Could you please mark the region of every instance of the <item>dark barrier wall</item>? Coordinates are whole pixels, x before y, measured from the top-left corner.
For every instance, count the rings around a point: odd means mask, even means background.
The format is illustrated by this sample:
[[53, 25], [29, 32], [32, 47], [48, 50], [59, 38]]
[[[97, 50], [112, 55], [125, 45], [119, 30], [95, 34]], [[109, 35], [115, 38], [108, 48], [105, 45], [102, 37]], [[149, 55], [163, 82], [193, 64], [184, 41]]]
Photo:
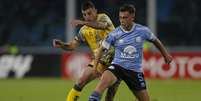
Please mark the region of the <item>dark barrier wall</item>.
[[53, 77], [58, 76], [60, 76], [60, 55], [54, 55], [50, 54], [52, 55], [34, 55], [34, 59], [31, 66], [32, 67], [29, 72], [27, 72], [25, 76], [38, 76], [42, 77], [40, 76], [44, 77], [55, 76]]
[[[177, 79], [201, 79], [201, 52], [173, 52], [171, 53], [174, 59], [170, 65], [165, 64], [164, 59], [161, 55], [160, 53], [156, 53], [146, 52], [148, 53], [144, 53], [143, 66], [144, 73], [146, 77], [146, 78], [159, 79], [168, 79], [172, 78]], [[72, 79], [77, 79], [80, 75], [84, 68], [86, 67], [90, 60], [89, 55], [89, 53], [83, 53], [64, 53], [62, 57], [62, 76], [63, 78]]]
[[[78, 79], [78, 77], [82, 75], [81, 74], [83, 70], [91, 60], [91, 56], [90, 53], [86, 52], [67, 52], [61, 55], [51, 54], [17, 54], [19, 55], [1, 54], [0, 57], [0, 78], [15, 77], [13, 78], [34, 77], [62, 77], [68, 79]], [[163, 79], [173, 78], [182, 79], [201, 79], [201, 53], [199, 52], [173, 52], [170, 54], [172, 54], [174, 58], [173, 62], [169, 65], [164, 64], [164, 60], [159, 53], [145, 53], [144, 56], [145, 56], [143, 60], [143, 67], [146, 78]]]
[[60, 57], [61, 57], [60, 55], [44, 54], [21, 54], [15, 55], [5, 54], [1, 54], [0, 57], [0, 78], [14, 77], [15, 78], [32, 77], [50, 77], [54, 76], [55, 77], [60, 76], [60, 60], [61, 62]]

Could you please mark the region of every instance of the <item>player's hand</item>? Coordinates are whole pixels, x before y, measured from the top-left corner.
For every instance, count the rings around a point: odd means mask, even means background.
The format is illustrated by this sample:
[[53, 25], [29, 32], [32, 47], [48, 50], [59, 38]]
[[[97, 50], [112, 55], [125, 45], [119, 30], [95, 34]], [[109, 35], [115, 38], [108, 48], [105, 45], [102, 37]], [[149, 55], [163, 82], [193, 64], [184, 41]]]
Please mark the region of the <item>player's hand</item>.
[[100, 77], [101, 75], [101, 74], [98, 70], [94, 69], [93, 68], [93, 73], [96, 77]]
[[172, 56], [168, 54], [165, 58], [165, 60], [166, 64], [170, 64], [173, 59], [173, 57]]
[[64, 42], [60, 40], [56, 39], [53, 39], [53, 47], [58, 48], [62, 48], [63, 45], [64, 47]]
[[73, 27], [78, 27], [76, 26], [84, 25], [86, 23], [84, 21], [80, 20], [72, 20], [71, 23]]

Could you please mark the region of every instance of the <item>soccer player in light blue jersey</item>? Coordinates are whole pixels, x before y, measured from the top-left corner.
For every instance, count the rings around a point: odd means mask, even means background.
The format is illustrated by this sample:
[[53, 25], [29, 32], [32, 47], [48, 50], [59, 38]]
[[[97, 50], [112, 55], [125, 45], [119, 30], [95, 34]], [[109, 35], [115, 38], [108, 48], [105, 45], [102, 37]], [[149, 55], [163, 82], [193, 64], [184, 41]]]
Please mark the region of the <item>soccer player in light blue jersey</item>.
[[143, 44], [145, 40], [146, 40], [153, 43], [160, 51], [164, 58], [166, 63], [168, 64], [172, 61], [172, 57], [167, 51], [163, 45], [157, 37], [152, 33], [148, 27], [144, 26], [141, 25], [134, 22], [135, 16], [135, 9], [134, 5], [124, 4], [120, 9], [119, 14], [119, 18], [121, 25], [111, 32], [108, 36], [102, 43], [102, 47], [100, 48], [95, 60], [96, 64], [98, 63], [99, 59], [103, 52], [109, 50], [110, 46], [114, 46], [115, 50], [115, 55], [113, 60], [111, 66], [109, 66], [107, 70], [103, 73], [100, 81], [96, 87], [94, 91], [89, 98], [89, 101], [100, 101], [102, 93], [103, 93], [106, 88], [111, 86], [118, 80], [122, 80], [126, 83], [129, 88], [139, 101], [149, 101], [149, 96], [146, 89], [146, 85], [142, 69], [143, 48]]

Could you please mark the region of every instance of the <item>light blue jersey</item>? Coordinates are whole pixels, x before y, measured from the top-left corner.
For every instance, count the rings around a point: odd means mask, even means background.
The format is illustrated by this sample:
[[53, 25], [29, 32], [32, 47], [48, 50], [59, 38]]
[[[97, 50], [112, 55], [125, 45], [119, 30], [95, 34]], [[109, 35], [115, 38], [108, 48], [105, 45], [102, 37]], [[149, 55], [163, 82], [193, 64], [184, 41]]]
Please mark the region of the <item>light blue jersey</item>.
[[102, 46], [107, 49], [112, 45], [115, 47], [115, 54], [112, 64], [116, 64], [128, 70], [132, 70], [136, 72], [142, 72], [142, 67], [141, 69], [142, 64], [143, 52], [143, 44], [145, 40], [152, 41], [156, 39], [156, 36], [148, 29], [150, 28], [135, 23], [130, 31], [126, 31], [120, 26], [118, 27], [110, 33], [109, 34], [107, 38], [103, 41]]

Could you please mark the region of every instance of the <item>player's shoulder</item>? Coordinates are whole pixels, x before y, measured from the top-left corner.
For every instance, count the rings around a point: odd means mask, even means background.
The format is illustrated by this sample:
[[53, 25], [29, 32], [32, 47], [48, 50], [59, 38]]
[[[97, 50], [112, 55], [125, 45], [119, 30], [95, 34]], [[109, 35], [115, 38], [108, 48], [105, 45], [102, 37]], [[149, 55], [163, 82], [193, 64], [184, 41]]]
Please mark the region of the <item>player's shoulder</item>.
[[120, 27], [121, 26], [117, 27], [112, 31], [109, 33], [113, 36], [119, 36], [122, 32], [120, 28]]
[[97, 16], [98, 16], [97, 19], [100, 20], [104, 20], [102, 19], [107, 20], [111, 18], [105, 13], [98, 13]]
[[105, 13], [98, 13], [98, 17], [107, 17], [109, 16]]
[[87, 29], [89, 28], [85, 25], [81, 27], [80, 30], [81, 31], [89, 30]]
[[150, 30], [147, 26], [140, 24], [136, 23], [136, 30], [139, 31], [149, 31]]
[[87, 31], [90, 30], [90, 27], [89, 27], [85, 25], [83, 26], [79, 29], [79, 33], [83, 34]]

